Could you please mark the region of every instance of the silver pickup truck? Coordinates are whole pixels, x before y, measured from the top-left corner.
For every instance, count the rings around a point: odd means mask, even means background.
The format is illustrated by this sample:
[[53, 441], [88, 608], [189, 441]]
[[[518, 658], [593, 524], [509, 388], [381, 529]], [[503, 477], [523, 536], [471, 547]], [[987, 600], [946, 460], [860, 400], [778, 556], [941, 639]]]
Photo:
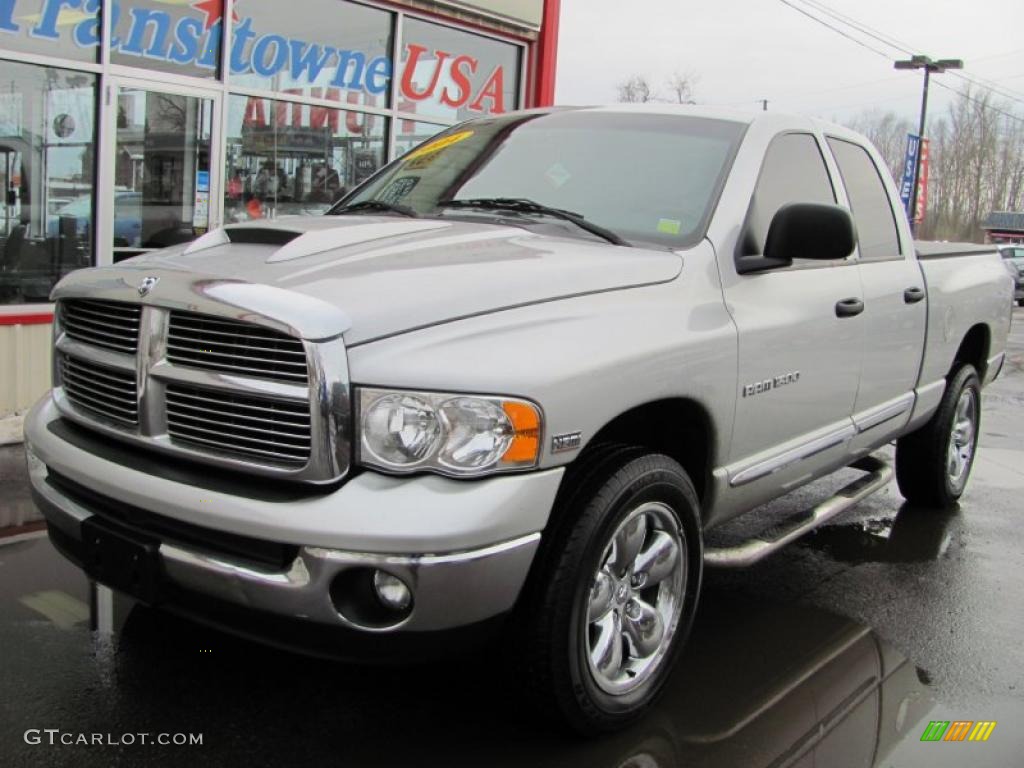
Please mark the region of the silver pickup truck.
[[[962, 495], [974, 459], [983, 386], [999, 375], [1011, 316], [1012, 280], [993, 249], [914, 244], [891, 179], [875, 149], [856, 133], [810, 119], [766, 113], [750, 117], [698, 107], [547, 109], [476, 120], [452, 128], [382, 169], [325, 215], [224, 227], [185, 245], [69, 276], [55, 289], [54, 387], [26, 418], [26, 444], [34, 492], [55, 546], [102, 585], [211, 624], [313, 652], [372, 659], [457, 649], [496, 634], [534, 706], [584, 732], [617, 728], [647, 709], [664, 684], [696, 612], [704, 565], [736, 567], [752, 564], [888, 483], [894, 470], [872, 451], [897, 440], [895, 472], [902, 494], [916, 505], [949, 506]], [[849, 466], [860, 471], [838, 494], [749, 540], [713, 543], [712, 529], [806, 483]]]

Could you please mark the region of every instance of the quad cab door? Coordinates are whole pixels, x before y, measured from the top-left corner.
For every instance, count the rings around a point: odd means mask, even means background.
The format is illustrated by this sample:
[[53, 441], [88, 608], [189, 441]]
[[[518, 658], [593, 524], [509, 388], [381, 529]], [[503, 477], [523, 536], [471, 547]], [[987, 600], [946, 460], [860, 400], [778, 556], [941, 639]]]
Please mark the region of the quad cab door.
[[887, 189], [876, 159], [860, 144], [829, 135], [827, 143], [836, 161], [858, 233], [858, 266], [864, 293], [865, 342], [861, 380], [854, 408], [854, 421], [859, 433], [853, 442], [854, 451], [867, 450], [898, 435], [910, 417], [915, 398], [925, 342], [927, 304], [924, 280], [908, 231], [904, 228], [902, 237], [896, 216], [904, 216], [902, 209], [894, 208], [896, 188]]
[[[722, 264], [724, 297], [738, 332], [738, 382], [737, 403], [727, 473], [733, 503], [747, 509], [815, 476], [846, 463], [848, 444], [854, 432], [851, 418], [859, 385], [864, 334], [862, 289], [855, 258], [825, 260], [796, 258], [790, 266], [743, 274], [736, 273], [728, 253]], [[769, 225], [775, 213], [786, 203], [836, 203], [835, 191], [816, 135], [794, 131], [774, 136], [766, 152], [740, 241], [744, 253], [763, 254]]]
[[98, 234], [100, 253], [111, 252], [113, 263], [141, 253], [190, 241], [220, 224], [219, 164], [221, 95], [218, 91], [117, 77], [108, 80], [103, 96], [113, 108], [108, 109], [101, 177]]

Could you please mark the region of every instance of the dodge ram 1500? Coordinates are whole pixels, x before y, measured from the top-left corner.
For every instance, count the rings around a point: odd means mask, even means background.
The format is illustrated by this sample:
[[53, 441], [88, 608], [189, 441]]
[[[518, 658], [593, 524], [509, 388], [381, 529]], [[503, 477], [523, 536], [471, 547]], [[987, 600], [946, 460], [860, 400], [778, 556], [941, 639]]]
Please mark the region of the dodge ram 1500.
[[[458, 124], [383, 168], [324, 215], [222, 227], [187, 244], [68, 276], [55, 288], [54, 386], [26, 419], [26, 443], [34, 492], [55, 546], [101, 584], [170, 610], [287, 645], [358, 657], [457, 645], [467, 637], [496, 632], [518, 665], [518, 679], [539, 707], [582, 731], [611, 730], [638, 716], [658, 694], [694, 620], [704, 565], [737, 568], [757, 561], [897, 478], [902, 495], [919, 505], [949, 506], [963, 494], [976, 452], [982, 388], [1001, 371], [1014, 283], [993, 249], [914, 243], [896, 190], [878, 152], [857, 133], [804, 117], [662, 107], [539, 109]], [[717, 525], [847, 466], [861, 471], [841, 492], [755, 538], [716, 544], [706, 537]], [[896, 441], [895, 470], [873, 451]]]

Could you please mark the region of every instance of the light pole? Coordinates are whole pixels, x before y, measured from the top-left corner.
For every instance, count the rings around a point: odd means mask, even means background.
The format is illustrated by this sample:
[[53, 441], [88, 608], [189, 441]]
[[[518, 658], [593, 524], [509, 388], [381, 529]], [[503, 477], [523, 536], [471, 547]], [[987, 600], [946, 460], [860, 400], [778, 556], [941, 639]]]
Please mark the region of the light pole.
[[924, 69], [924, 75], [919, 128], [919, 143], [914, 172], [911, 196], [911, 208], [909, 215], [911, 229], [916, 234], [917, 221], [916, 217], [918, 198], [918, 192], [926, 119], [929, 81], [931, 73], [941, 73], [951, 69], [963, 69], [963, 61], [958, 59], [947, 59], [933, 60], [924, 55], [915, 55], [907, 60], [899, 60], [894, 63], [894, 68], [902, 70]]

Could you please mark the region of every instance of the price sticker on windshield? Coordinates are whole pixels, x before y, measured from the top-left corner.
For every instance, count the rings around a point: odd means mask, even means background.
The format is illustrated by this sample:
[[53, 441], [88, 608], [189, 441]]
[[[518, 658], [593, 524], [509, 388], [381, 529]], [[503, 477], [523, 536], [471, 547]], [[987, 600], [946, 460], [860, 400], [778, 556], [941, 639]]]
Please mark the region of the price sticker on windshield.
[[407, 169], [420, 169], [426, 167], [435, 160], [439, 153], [448, 148], [469, 138], [474, 135], [474, 131], [467, 130], [452, 134], [431, 142], [409, 153], [405, 159]]

